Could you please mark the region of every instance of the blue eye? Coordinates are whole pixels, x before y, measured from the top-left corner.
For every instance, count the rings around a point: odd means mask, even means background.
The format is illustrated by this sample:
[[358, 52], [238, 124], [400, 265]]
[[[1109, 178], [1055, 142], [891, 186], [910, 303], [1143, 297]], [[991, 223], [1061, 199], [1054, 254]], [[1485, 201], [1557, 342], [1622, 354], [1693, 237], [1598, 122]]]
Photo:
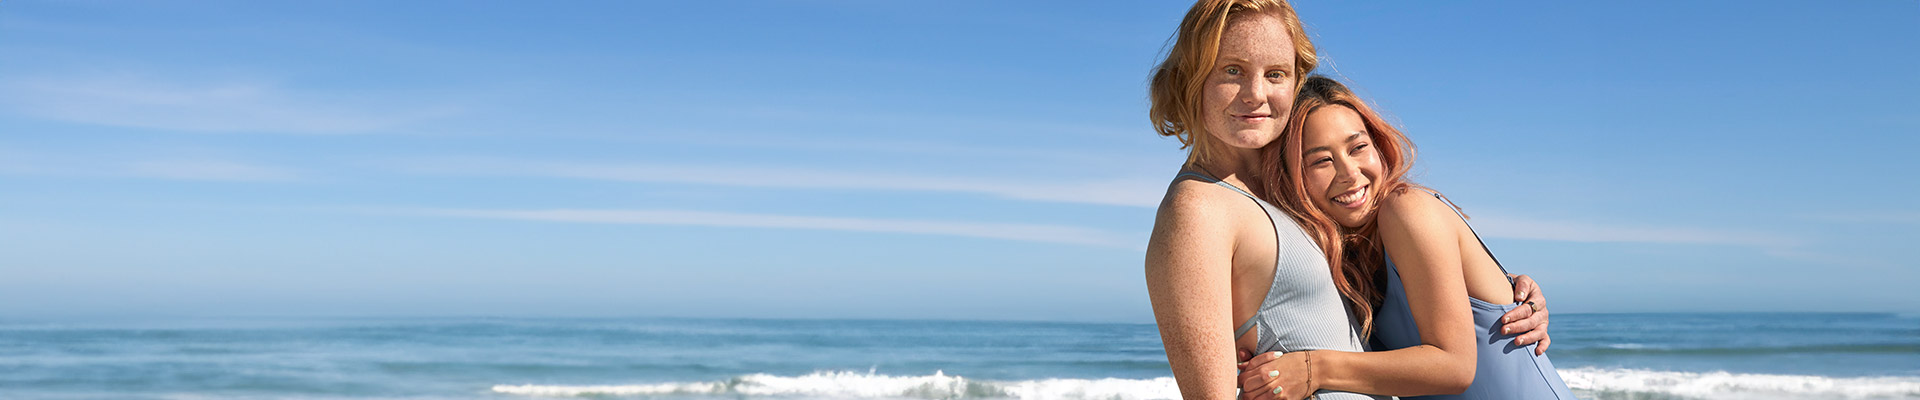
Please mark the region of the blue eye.
[[1238, 75], [1242, 72], [1239, 67], [1230, 66], [1225, 69], [1225, 72], [1231, 75]]
[[1272, 79], [1280, 79], [1285, 77], [1285, 73], [1278, 71], [1273, 71], [1266, 74], [1267, 78]]

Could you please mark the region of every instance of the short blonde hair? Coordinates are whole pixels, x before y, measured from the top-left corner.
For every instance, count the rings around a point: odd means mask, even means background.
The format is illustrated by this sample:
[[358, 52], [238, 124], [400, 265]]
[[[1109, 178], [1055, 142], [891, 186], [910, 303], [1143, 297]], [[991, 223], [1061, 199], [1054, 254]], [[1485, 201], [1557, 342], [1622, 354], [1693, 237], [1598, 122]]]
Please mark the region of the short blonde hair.
[[1200, 122], [1201, 104], [1205, 82], [1218, 56], [1222, 36], [1231, 18], [1248, 13], [1268, 13], [1279, 18], [1288, 30], [1295, 50], [1295, 86], [1317, 66], [1317, 54], [1294, 10], [1286, 0], [1199, 0], [1186, 14], [1172, 40], [1172, 44], [1164, 59], [1152, 74], [1150, 85], [1150, 118], [1158, 135], [1176, 137], [1184, 148], [1190, 148], [1186, 164], [1190, 166], [1199, 161], [1212, 159], [1221, 150], [1216, 140], [1201, 138], [1209, 135]]

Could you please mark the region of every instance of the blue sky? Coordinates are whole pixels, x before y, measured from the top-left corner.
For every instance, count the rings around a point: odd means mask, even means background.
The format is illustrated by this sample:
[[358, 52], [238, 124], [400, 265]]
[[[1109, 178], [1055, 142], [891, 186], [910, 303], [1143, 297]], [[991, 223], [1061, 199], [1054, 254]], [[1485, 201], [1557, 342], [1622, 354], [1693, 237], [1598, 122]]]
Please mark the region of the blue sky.
[[[1187, 5], [1176, 2], [767, 2], [725, 5], [693, 2], [206, 2], [150, 3], [8, 1], [0, 10], [0, 316], [125, 315], [481, 315], [927, 318], [1151, 321], [1141, 274], [1142, 249], [1160, 193], [1183, 157], [1176, 142], [1155, 136], [1146, 121], [1145, 78]], [[1920, 165], [1912, 154], [1920, 145], [1920, 5], [1910, 2], [1574, 3], [1389, 4], [1305, 1], [1297, 5], [1326, 61], [1322, 72], [1344, 78], [1398, 122], [1422, 149], [1418, 178], [1455, 198], [1510, 269], [1539, 277], [1559, 312], [1718, 311], [1920, 311], [1920, 270], [1906, 251], [1920, 235]]]

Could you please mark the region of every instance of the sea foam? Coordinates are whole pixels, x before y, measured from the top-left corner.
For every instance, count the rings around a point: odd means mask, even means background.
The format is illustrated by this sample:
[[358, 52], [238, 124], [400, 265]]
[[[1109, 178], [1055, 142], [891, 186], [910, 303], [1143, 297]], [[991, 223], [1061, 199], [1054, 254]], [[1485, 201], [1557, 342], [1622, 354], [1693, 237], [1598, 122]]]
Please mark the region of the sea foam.
[[709, 395], [771, 397], [856, 398], [952, 399], [967, 398], [1136, 400], [1178, 398], [1178, 389], [1172, 378], [1138, 379], [1048, 379], [1000, 382], [973, 380], [940, 372], [924, 376], [890, 376], [867, 372], [822, 371], [800, 376], [785, 377], [766, 374], [749, 374], [724, 381], [623, 385], [567, 386], [549, 385], [495, 385], [492, 390], [499, 393], [538, 396], [583, 396]]
[[[891, 376], [868, 372], [821, 371], [799, 376], [745, 375], [722, 381], [619, 385], [572, 386], [554, 385], [497, 385], [491, 389], [497, 393], [546, 397], [675, 396], [848, 398], [871, 399], [960, 399], [964, 398], [1141, 400], [1180, 398], [1178, 388], [1172, 377], [1145, 379], [1050, 379], [1007, 381], [976, 380], [939, 373], [921, 376]], [[1870, 377], [1848, 378], [1798, 375], [1744, 374], [1723, 372], [1685, 372], [1626, 369], [1573, 368], [1560, 371], [1565, 382], [1573, 389], [1594, 394], [1600, 399], [1615, 398], [1674, 397], [1712, 399], [1810, 399], [1855, 398], [1920, 399], [1920, 377]]]
[[1559, 371], [1563, 379], [1571, 388], [1595, 392], [1647, 393], [1708, 399], [1891, 398], [1897, 399], [1920, 398], [1920, 377], [1860, 377], [1848, 378], [1800, 375], [1748, 374], [1722, 372], [1683, 372], [1628, 369], [1572, 368]]

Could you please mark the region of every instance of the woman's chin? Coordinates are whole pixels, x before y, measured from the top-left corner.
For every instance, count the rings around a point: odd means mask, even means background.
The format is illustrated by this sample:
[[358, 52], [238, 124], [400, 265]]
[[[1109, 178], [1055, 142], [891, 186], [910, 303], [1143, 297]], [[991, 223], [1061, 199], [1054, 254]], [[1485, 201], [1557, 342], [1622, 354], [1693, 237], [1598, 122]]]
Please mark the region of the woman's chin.
[[1333, 220], [1344, 228], [1353, 229], [1361, 227], [1366, 221], [1363, 214], [1355, 213], [1337, 213], [1330, 216]]
[[1264, 128], [1255, 128], [1251, 129], [1238, 129], [1232, 134], [1230, 138], [1221, 138], [1224, 143], [1233, 147], [1245, 149], [1256, 149], [1264, 147], [1275, 139], [1277, 139], [1277, 135], [1270, 134], [1271, 130]]

